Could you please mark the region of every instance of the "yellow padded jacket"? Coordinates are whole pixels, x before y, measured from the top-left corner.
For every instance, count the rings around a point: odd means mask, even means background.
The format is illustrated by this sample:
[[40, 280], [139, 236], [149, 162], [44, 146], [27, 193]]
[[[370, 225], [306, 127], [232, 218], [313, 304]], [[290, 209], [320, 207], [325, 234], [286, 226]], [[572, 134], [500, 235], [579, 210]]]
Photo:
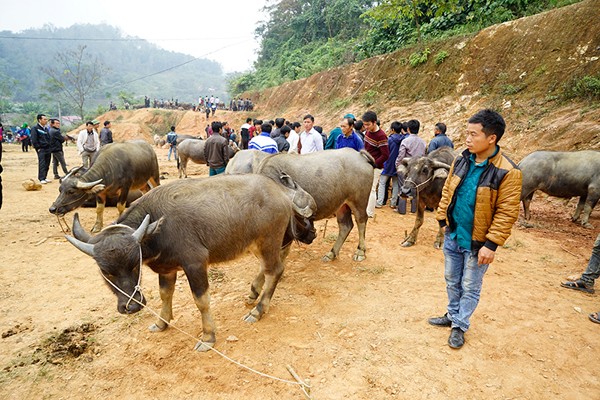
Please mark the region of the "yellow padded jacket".
[[[495, 251], [498, 246], [502, 246], [510, 235], [513, 224], [518, 219], [522, 179], [522, 173], [512, 161], [499, 150], [491, 159], [481, 176], [477, 187], [472, 238], [472, 251], [478, 250], [481, 246], [485, 246]], [[453, 232], [456, 228], [455, 223], [452, 219], [452, 211], [454, 207], [456, 190], [469, 170], [470, 152], [466, 150], [453, 162], [442, 192], [442, 197], [436, 215], [441, 228], [448, 225]]]

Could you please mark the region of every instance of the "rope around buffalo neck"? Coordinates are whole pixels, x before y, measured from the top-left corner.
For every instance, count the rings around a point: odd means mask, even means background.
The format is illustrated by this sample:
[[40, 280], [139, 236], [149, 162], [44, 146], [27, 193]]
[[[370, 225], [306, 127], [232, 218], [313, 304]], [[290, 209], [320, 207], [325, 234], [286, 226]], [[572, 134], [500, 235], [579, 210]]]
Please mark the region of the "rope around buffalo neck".
[[433, 179], [434, 175], [432, 174], [427, 180], [419, 184], [418, 184], [409, 178], [407, 178], [406, 177], [405, 182], [411, 183], [414, 186], [417, 191], [417, 195], [418, 194], [419, 188], [424, 185], [431, 181]]
[[289, 384], [298, 385], [308, 399], [312, 399], [311, 395], [306, 389], [311, 389], [309, 384], [283, 379], [261, 372], [243, 364], [229, 357], [223, 353], [215, 349], [193, 335], [179, 328], [163, 318], [153, 309], [134, 298], [135, 293], [139, 291], [142, 300], [144, 298], [141, 287], [142, 266], [143, 266], [141, 245], [139, 245], [140, 261], [138, 280], [138, 282], [134, 289], [133, 293], [129, 295], [107, 278], [100, 268], [100, 272], [103, 278], [116, 290], [129, 298], [126, 307], [127, 308], [132, 301], [151, 312], [153, 314], [160, 320], [181, 333], [205, 345], [209, 349], [228, 361], [240, 367], [258, 375], [280, 382]]

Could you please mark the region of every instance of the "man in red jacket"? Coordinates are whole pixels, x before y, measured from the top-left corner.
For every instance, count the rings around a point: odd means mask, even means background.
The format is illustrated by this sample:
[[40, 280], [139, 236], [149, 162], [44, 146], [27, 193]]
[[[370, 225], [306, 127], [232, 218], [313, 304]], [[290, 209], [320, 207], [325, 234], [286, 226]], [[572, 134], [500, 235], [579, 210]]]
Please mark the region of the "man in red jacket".
[[368, 111], [362, 116], [362, 120], [366, 129], [365, 139], [364, 140], [365, 150], [375, 159], [376, 167], [374, 170], [374, 178], [367, 208], [367, 214], [369, 218], [374, 218], [376, 202], [376, 193], [384, 162], [389, 158], [388, 139], [384, 131], [379, 127], [376, 113], [373, 111]]

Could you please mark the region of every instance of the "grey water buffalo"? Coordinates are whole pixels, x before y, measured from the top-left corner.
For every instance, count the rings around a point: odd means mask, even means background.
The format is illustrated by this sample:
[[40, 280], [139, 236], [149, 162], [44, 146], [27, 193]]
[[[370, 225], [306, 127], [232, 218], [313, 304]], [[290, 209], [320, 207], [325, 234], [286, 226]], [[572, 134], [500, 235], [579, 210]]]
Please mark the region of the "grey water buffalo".
[[236, 156], [229, 161], [225, 170], [225, 174], [243, 174], [252, 173], [253, 171], [257, 170], [260, 163], [263, 159], [271, 154], [264, 152], [258, 150], [248, 149], [246, 150], [242, 150], [236, 153]]
[[103, 213], [107, 197], [118, 197], [117, 207], [119, 214], [123, 213], [130, 191], [137, 189], [146, 192], [160, 184], [158, 163], [156, 155], [151, 145], [140, 140], [121, 143], [113, 143], [103, 147], [89, 170], [77, 178], [77, 170], [72, 170], [61, 182], [59, 195], [49, 209], [50, 213], [61, 216], [85, 203], [90, 198], [95, 196], [97, 205], [96, 209], [97, 217], [92, 232], [99, 232], [103, 225]]
[[[205, 141], [201, 139], [186, 139], [177, 145], [178, 153], [178, 162], [179, 178], [183, 177], [187, 178], [187, 165], [189, 160], [190, 160], [198, 164], [206, 164], [206, 160], [204, 152]], [[230, 147], [228, 147], [230, 160], [235, 155], [235, 151]]]
[[230, 261], [250, 247], [261, 262], [259, 272], [251, 285], [248, 303], [259, 302], [243, 319], [248, 322], [256, 322], [267, 312], [274, 292], [284, 269], [283, 262], [294, 239], [310, 244], [315, 236], [314, 226], [308, 217], [314, 212], [316, 206], [313, 199], [283, 174], [280, 185], [265, 177], [257, 175], [221, 175], [204, 179], [177, 181], [152, 190], [137, 201], [112, 225], [105, 228], [96, 236], [88, 235], [81, 226], [76, 213], [73, 225], [74, 238], [67, 235], [68, 240], [80, 250], [94, 258], [118, 300], [117, 308], [120, 313], [126, 314], [138, 312], [145, 303], [139, 284], [142, 263], [146, 263], [158, 275], [162, 307], [159, 320], [148, 328], [153, 332], [165, 330], [172, 317], [172, 300], [178, 271], [183, 270], [187, 277], [193, 297], [202, 317], [202, 340], [194, 347], [200, 351], [206, 351], [215, 344], [215, 325], [211, 314], [207, 272], [208, 264]]
[[529, 207], [535, 191], [540, 190], [551, 196], [562, 198], [580, 197], [571, 221], [576, 222], [580, 219], [583, 226], [587, 228], [593, 227], [589, 222], [590, 214], [600, 198], [600, 152], [591, 150], [572, 152], [536, 151], [526, 156], [518, 165], [523, 177], [521, 199], [523, 203], [524, 213], [526, 222], [530, 219]]
[[[398, 174], [405, 178], [403, 186], [401, 188], [401, 197], [416, 198], [418, 202], [417, 212], [414, 226], [411, 232], [403, 241], [402, 246], [407, 247], [414, 245], [416, 243], [419, 230], [423, 223], [425, 207], [429, 207], [435, 210], [438, 206], [441, 199], [443, 187], [452, 163], [457, 154], [449, 147], [443, 147], [433, 151], [426, 156], [403, 159], [398, 168]], [[434, 243], [434, 247], [439, 249], [443, 243], [443, 230], [439, 229]]]
[[352, 212], [355, 217], [359, 233], [359, 242], [358, 247], [353, 257], [355, 261], [363, 261], [366, 257], [365, 234], [368, 217], [366, 211], [373, 179], [374, 160], [364, 149], [360, 152], [347, 148], [331, 150], [302, 155], [282, 153], [267, 157], [261, 162], [255, 172], [269, 177], [277, 181], [282, 174], [288, 174], [292, 180], [305, 190], [314, 198], [317, 208], [315, 221], [336, 215], [339, 228], [337, 240], [330, 251], [323, 257], [323, 261], [331, 261], [338, 257], [340, 249], [353, 227]]

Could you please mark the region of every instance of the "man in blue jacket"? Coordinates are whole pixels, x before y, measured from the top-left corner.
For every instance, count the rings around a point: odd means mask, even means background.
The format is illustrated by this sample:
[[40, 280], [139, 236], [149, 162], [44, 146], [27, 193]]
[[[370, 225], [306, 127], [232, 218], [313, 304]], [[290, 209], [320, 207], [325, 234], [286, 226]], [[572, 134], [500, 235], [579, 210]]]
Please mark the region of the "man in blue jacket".
[[45, 114], [37, 114], [37, 123], [31, 132], [31, 141], [33, 146], [37, 153], [38, 159], [38, 179], [42, 184], [46, 184], [52, 181], [46, 179], [49, 169], [52, 155], [51, 150], [51, 139], [46, 127], [48, 120]]

